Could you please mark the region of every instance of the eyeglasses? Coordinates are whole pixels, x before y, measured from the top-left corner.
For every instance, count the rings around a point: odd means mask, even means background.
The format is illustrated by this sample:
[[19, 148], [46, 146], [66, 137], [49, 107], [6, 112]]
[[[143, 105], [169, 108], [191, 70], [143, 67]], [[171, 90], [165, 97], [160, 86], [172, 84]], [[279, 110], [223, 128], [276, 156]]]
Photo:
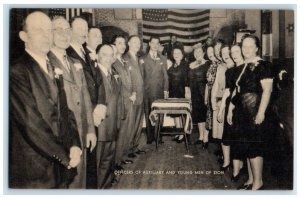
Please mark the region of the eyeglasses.
[[57, 29], [52, 29], [59, 34], [69, 34], [71, 31], [71, 29], [69, 28], [64, 29], [60, 28], [55, 28]]

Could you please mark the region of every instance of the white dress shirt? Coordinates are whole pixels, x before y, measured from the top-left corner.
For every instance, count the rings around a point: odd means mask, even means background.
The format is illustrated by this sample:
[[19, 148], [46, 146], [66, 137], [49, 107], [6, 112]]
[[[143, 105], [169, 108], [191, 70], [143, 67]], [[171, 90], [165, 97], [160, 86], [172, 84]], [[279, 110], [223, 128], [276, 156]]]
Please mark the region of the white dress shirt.
[[31, 50], [27, 48], [25, 50], [38, 64], [45, 73], [48, 74], [47, 64], [47, 60], [48, 62], [49, 60], [47, 56], [43, 57], [43, 56], [37, 54]]

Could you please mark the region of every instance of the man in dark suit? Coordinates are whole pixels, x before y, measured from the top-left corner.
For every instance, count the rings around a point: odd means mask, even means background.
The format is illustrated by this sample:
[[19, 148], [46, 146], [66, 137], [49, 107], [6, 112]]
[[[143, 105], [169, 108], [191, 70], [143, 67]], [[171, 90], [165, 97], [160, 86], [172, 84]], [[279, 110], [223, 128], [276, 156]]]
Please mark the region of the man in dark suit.
[[[88, 23], [83, 19], [79, 17], [73, 19], [71, 24], [72, 32], [72, 36], [70, 46], [67, 50], [67, 54], [71, 57], [76, 59], [80, 61], [83, 67], [83, 70], [85, 77], [93, 108], [94, 123], [96, 127], [101, 123], [99, 122], [105, 118], [106, 111], [106, 107], [105, 90], [103, 86], [102, 79], [100, 72], [97, 68], [97, 63], [96, 56], [91, 56], [96, 49], [96, 48], [102, 41], [102, 37], [101, 32], [93, 29], [88, 30]], [[96, 180], [97, 180], [95, 175], [96, 169], [96, 151], [87, 154], [87, 188], [95, 188]], [[83, 47], [86, 41], [87, 45]], [[96, 34], [97, 39], [94, 38]]]
[[76, 17], [71, 24], [72, 32], [72, 36], [71, 40], [70, 47], [66, 50], [68, 55], [73, 58], [80, 60], [81, 64], [83, 65], [83, 69], [87, 83], [88, 88], [90, 95], [91, 101], [93, 105], [94, 111], [96, 107], [96, 109], [100, 109], [100, 106], [104, 111], [105, 101], [105, 93], [103, 87], [101, 87], [102, 83], [101, 76], [96, 68], [97, 68], [95, 60], [90, 57], [90, 53], [85, 51], [83, 44], [87, 41], [88, 31], [88, 25], [86, 21], [80, 17]]
[[167, 58], [158, 53], [158, 51], [160, 44], [160, 39], [157, 37], [151, 37], [149, 41], [149, 45], [150, 49], [146, 55], [140, 59], [140, 63], [142, 66], [144, 77], [144, 90], [145, 88], [144, 96], [145, 112], [146, 124], [147, 140], [147, 144], [151, 144], [154, 140], [154, 130], [149, 119], [149, 114], [150, 116], [152, 102], [157, 99], [168, 98], [168, 87], [169, 87], [167, 71]]
[[140, 38], [136, 35], [131, 35], [128, 40], [129, 51], [124, 55], [124, 59], [127, 63], [130, 73], [132, 84], [132, 90], [135, 96], [132, 106], [132, 119], [133, 123], [131, 129], [132, 133], [132, 137], [130, 139], [129, 152], [130, 150], [129, 156], [135, 156], [135, 154], [139, 154], [138, 155], [146, 153], [146, 152], [140, 149], [140, 144], [144, 114], [144, 88], [143, 71], [140, 64], [139, 59], [137, 55], [138, 51], [140, 50], [141, 44]]
[[111, 66], [113, 62], [113, 50], [111, 46], [107, 45], [103, 45], [99, 50], [98, 55], [98, 66], [102, 76], [106, 95], [107, 107], [107, 113], [105, 118], [98, 127], [97, 159], [98, 171], [97, 169], [98, 182], [97, 184], [99, 189], [103, 189], [108, 188], [111, 186], [113, 178], [113, 173], [115, 162], [116, 142], [118, 135], [118, 128], [120, 125], [121, 113], [121, 91], [117, 75], [113, 73]]
[[54, 69], [59, 69], [63, 72], [64, 88], [66, 94], [68, 106], [74, 113], [82, 146], [84, 146], [83, 151], [82, 160], [78, 167], [78, 174], [70, 185], [69, 188], [86, 188], [86, 149], [90, 148], [89, 152], [92, 152], [95, 146], [97, 140], [93, 120], [93, 111], [89, 93], [87, 87], [85, 77], [83, 72], [83, 68], [79, 60], [77, 60], [66, 55], [66, 49], [69, 47], [71, 38], [71, 32], [69, 23], [62, 17], [57, 17], [52, 21], [53, 35], [53, 46], [51, 50], [48, 54], [51, 64], [56, 68]]
[[48, 61], [47, 55], [52, 44], [52, 25], [48, 16], [41, 12], [34, 12], [27, 16], [23, 29], [19, 34], [20, 38], [25, 44], [25, 54], [10, 67], [10, 91], [9, 146], [9, 188], [57, 188], [62, 187], [67, 188], [68, 184], [76, 174], [76, 166], [80, 163], [81, 147], [74, 115], [68, 108], [62, 80], [61, 74], [54, 70], [53, 66]]
[[129, 145], [131, 141], [131, 138], [133, 134], [133, 123], [136, 121], [133, 121], [133, 111], [132, 107], [134, 102], [136, 99], [136, 93], [133, 92], [132, 85], [132, 80], [127, 62], [123, 59], [123, 55], [126, 49], [126, 40], [124, 36], [120, 35], [116, 35], [113, 39], [114, 44], [112, 46], [115, 51], [116, 56], [116, 60], [111, 67], [118, 73], [121, 86], [121, 95], [123, 111], [124, 120], [121, 121], [119, 135], [116, 144], [116, 170], [122, 170], [123, 168], [120, 164], [130, 164], [134, 162], [128, 159], [127, 156], [129, 152]]

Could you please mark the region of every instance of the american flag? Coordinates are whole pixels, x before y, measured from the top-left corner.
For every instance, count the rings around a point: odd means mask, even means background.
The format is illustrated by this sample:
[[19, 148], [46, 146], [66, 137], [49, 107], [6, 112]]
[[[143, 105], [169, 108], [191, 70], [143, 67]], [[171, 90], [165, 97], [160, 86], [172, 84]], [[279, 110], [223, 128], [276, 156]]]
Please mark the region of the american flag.
[[51, 8], [53, 9], [49, 9], [49, 17], [52, 18], [56, 16], [62, 16], [66, 18], [69, 22], [73, 17], [77, 16], [81, 16], [83, 12], [84, 13], [92, 13], [92, 9], [86, 8]]
[[177, 36], [177, 41], [182, 43], [186, 46], [191, 46], [197, 43], [204, 41], [208, 37], [209, 33], [209, 18], [210, 10], [190, 9], [142, 9], [143, 25], [143, 42], [148, 43], [151, 36], [159, 36], [162, 44], [169, 42], [170, 38], [170, 33]]

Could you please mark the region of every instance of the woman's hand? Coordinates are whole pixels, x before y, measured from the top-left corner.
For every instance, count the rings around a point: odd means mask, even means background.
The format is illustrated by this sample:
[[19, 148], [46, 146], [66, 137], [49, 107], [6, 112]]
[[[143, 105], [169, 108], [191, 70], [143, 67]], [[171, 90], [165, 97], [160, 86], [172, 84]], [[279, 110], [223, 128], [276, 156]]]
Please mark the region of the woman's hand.
[[260, 124], [264, 121], [265, 117], [265, 114], [259, 113], [256, 115], [255, 122], [254, 120], [255, 124], [259, 125]]
[[219, 123], [223, 123], [223, 110], [219, 110], [217, 117], [217, 119]]
[[228, 110], [227, 119], [228, 124], [230, 125], [234, 124], [232, 122], [233, 113], [232, 110]]

